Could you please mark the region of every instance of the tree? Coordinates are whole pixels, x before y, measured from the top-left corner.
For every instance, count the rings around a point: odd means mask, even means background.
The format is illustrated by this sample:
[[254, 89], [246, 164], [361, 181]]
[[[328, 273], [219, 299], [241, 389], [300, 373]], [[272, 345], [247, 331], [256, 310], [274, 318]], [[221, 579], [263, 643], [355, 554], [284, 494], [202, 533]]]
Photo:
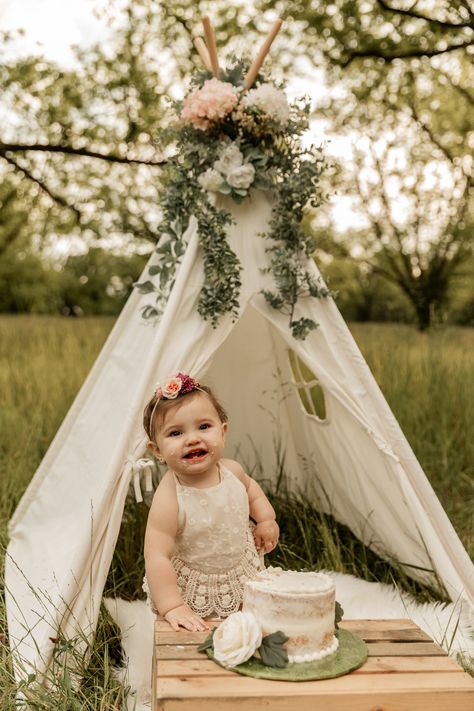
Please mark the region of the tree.
[[[47, 245], [50, 235], [76, 235], [89, 244], [112, 234], [117, 242], [145, 245], [156, 240], [159, 221], [156, 203], [160, 180], [159, 166], [166, 157], [166, 94], [173, 94], [198, 61], [191, 37], [199, 31], [202, 14], [211, 13], [220, 51], [252, 51], [278, 12], [287, 18], [271, 57], [279, 72], [306, 75], [310, 92], [315, 68], [323, 68], [328, 78], [327, 102], [316, 111], [334, 135], [361, 135], [407, 126], [407, 132], [418, 131], [418, 141], [425, 143], [425, 165], [439, 161], [441, 151], [454, 172], [471, 184], [469, 157], [471, 142], [473, 19], [472, 7], [464, 0], [449, 0], [431, 8], [416, 1], [408, 7], [399, 0], [330, 0], [282, 3], [278, 0], [258, 0], [253, 9], [243, 0], [234, 3], [184, 0], [158, 4], [145, 0], [120, 4], [111, 0], [109, 8], [110, 22], [115, 31], [113, 43], [78, 52], [79, 68], [65, 72], [43, 60], [30, 58], [0, 67], [1, 102], [5, 113], [16, 117], [14, 130], [0, 130], [0, 173], [9, 180], [10, 192], [0, 189], [1, 213], [12, 217], [0, 224], [0, 247], [23, 233], [31, 233], [36, 244]], [[447, 261], [456, 253], [455, 268], [469, 252], [466, 233], [461, 229], [449, 229], [452, 238], [463, 243], [462, 249], [447, 249]], [[464, 214], [463, 223], [471, 224], [468, 189], [458, 194], [457, 214]], [[348, 192], [356, 187], [350, 177], [353, 168], [347, 160], [348, 178], [341, 190]], [[377, 256], [380, 271], [383, 250], [372, 249], [371, 258]], [[443, 270], [443, 279], [450, 280], [456, 268]], [[377, 222], [389, 223], [381, 214]]]
[[155, 242], [159, 218], [155, 207], [159, 185], [159, 167], [165, 159], [159, 140], [165, 109], [163, 100], [170, 87], [158, 70], [156, 57], [150, 60], [142, 51], [148, 31], [146, 20], [140, 18], [138, 1], [126, 9], [128, 22], [117, 29], [115, 45], [111, 53], [108, 47], [97, 46], [86, 52], [78, 51], [79, 69], [64, 71], [44, 59], [32, 57], [11, 63], [4, 62], [0, 69], [0, 79], [2, 111], [13, 119], [0, 131], [0, 172], [8, 176], [17, 197], [16, 206], [20, 214], [34, 204], [38, 207], [33, 237], [41, 243], [50, 235], [69, 234], [90, 242], [112, 234], [124, 243], [133, 240]]
[[395, 131], [379, 140], [367, 140], [363, 150], [356, 148], [355, 157], [354, 185], [360, 200], [360, 205], [367, 219], [368, 228], [364, 242], [366, 255], [374, 270], [399, 287], [409, 299], [416, 313], [419, 328], [423, 330], [429, 327], [433, 314], [446, 304], [451, 282], [472, 250], [472, 223], [467, 213], [471, 189], [468, 181], [461, 170], [454, 169], [441, 152], [436, 161], [432, 155], [426, 156], [427, 145], [417, 143], [418, 132], [410, 132], [410, 127], [403, 126], [403, 144], [399, 132]]
[[[472, 252], [472, 178], [469, 171], [472, 135], [473, 69], [469, 58], [474, 51], [474, 16], [472, 6], [461, 0], [455, 0], [430, 9], [415, 0], [409, 7], [394, 0], [324, 0], [318, 3], [304, 1], [296, 3], [258, 2], [256, 8], [264, 19], [272, 11], [282, 9], [287, 20], [282, 31], [286, 34], [279, 47], [287, 46], [278, 55], [284, 69], [298, 67], [298, 57], [303, 56], [314, 66], [324, 67], [329, 80], [327, 100], [316, 115], [325, 116], [332, 135], [349, 137], [356, 142], [363, 136], [370, 136], [366, 157], [359, 151], [345, 159], [338, 179], [329, 189], [336, 185], [341, 195], [354, 197], [366, 219], [367, 230], [357, 232], [366, 268], [364, 274], [375, 273], [398, 287], [412, 305], [420, 328], [428, 328], [434, 313], [446, 307], [453, 281]], [[184, 41], [207, 3], [181, 3], [168, 6], [163, 31]], [[235, 27], [221, 5], [212, 13], [217, 25], [217, 36], [224, 42]], [[398, 146], [405, 147], [403, 177], [389, 164]], [[395, 200], [405, 200], [407, 213], [401, 223], [394, 215]], [[358, 179], [358, 172], [365, 163], [371, 163], [372, 180]], [[385, 156], [376, 157], [373, 147], [379, 138], [379, 151], [385, 135]], [[254, 21], [249, 23], [248, 31], [253, 38], [256, 29]], [[429, 189], [427, 175], [438, 175]], [[393, 194], [394, 181], [399, 182], [398, 195]], [[353, 247], [354, 231], [350, 231], [349, 246]], [[242, 8], [240, 4], [237, 11], [242, 22]], [[450, 176], [443, 188], [443, 177]]]
[[108, 250], [95, 247], [83, 254], [68, 257], [62, 271], [63, 276], [62, 287], [62, 312], [77, 315], [91, 315], [95, 314], [114, 315], [118, 313], [121, 307], [130, 294], [134, 283], [138, 278], [145, 265], [146, 258], [137, 254], [127, 255], [115, 255]]

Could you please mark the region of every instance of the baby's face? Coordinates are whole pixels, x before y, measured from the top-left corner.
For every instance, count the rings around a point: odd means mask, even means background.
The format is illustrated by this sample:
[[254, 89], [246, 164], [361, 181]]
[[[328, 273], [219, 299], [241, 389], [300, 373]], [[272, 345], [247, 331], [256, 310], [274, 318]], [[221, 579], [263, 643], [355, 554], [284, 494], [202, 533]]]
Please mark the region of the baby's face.
[[198, 474], [203, 476], [214, 471], [215, 466], [223, 454], [225, 436], [227, 425], [222, 423], [214, 406], [206, 394], [197, 392], [191, 395], [187, 395], [164, 413], [164, 417], [156, 437], [156, 442], [159, 453], [165, 460], [169, 468], [179, 476], [189, 477]]

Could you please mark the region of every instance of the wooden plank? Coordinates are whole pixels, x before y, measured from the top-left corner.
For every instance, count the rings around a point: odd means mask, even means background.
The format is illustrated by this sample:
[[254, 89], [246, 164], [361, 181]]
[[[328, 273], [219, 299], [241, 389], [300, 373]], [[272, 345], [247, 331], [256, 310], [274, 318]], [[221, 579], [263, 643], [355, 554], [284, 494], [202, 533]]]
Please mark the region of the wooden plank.
[[389, 640], [394, 642], [398, 641], [403, 642], [420, 641], [433, 643], [432, 638], [419, 628], [403, 628], [395, 630], [372, 630], [363, 628], [356, 631], [351, 631], [361, 637], [366, 641], [380, 641]]
[[425, 672], [440, 673], [438, 672], [465, 673], [460, 666], [454, 659], [446, 656], [388, 656], [380, 657], [374, 656], [368, 658], [365, 664], [352, 673], [357, 674], [380, 673], [405, 673], [409, 672], [416, 673]]
[[386, 642], [367, 642], [369, 656], [446, 656], [446, 653], [439, 647], [432, 642], [406, 642], [408, 643], [384, 641]]
[[[367, 645], [369, 657], [446, 657], [445, 652], [432, 643], [418, 642], [399, 643], [401, 642], [392, 643], [387, 641], [385, 642], [368, 642]], [[158, 660], [204, 659], [203, 654], [197, 651], [196, 645], [190, 644], [183, 645], [165, 644], [155, 646], [155, 655]]]
[[[161, 631], [168, 632], [172, 631], [171, 627], [167, 621], [160, 617], [156, 617], [155, 622], [155, 632]], [[206, 620], [210, 627], [212, 628], [218, 625], [222, 620], [218, 618], [209, 618]], [[182, 630], [181, 630], [175, 634], [180, 634]]]
[[[341, 627], [356, 632], [362, 629], [368, 629], [373, 632], [380, 631], [410, 629], [420, 629], [410, 618], [394, 618], [392, 619], [345, 619], [340, 623]], [[160, 617], [156, 617], [155, 622], [155, 631], [172, 632], [170, 624]], [[218, 618], [209, 618], [205, 621], [212, 627], [217, 626], [222, 620]], [[175, 634], [180, 634], [185, 630], [181, 630]]]
[[157, 688], [157, 664], [156, 651], [157, 647], [155, 644], [153, 649], [152, 664], [152, 677], [151, 681], [152, 695], [152, 711], [157, 711], [158, 707], [157, 700], [157, 696], [154, 690]]
[[[457, 693], [471, 693], [471, 702], [474, 702], [474, 679], [465, 673], [454, 673], [450, 672], [430, 673], [415, 673], [385, 674], [362, 675], [352, 674], [332, 679], [300, 683], [280, 681], [278, 683], [241, 676], [236, 684], [230, 684], [227, 677], [214, 676], [211, 680], [201, 677], [191, 678], [157, 677], [157, 696], [162, 699], [169, 698], [191, 699], [205, 698], [209, 699], [218, 698], [252, 698], [271, 697], [272, 702], [280, 697], [290, 697], [298, 698], [298, 709], [300, 698], [310, 697], [319, 699], [323, 696], [341, 696], [369, 692], [374, 695], [371, 702], [378, 701], [380, 693], [389, 692], [403, 694], [410, 692], [427, 694], [434, 700], [439, 692], [449, 691], [453, 696]], [[449, 708], [458, 710], [454, 698]]]
[[[315, 711], [320, 708], [326, 711], [445, 711], [449, 709], [453, 711], [473, 711], [473, 695], [469, 692], [459, 692], [454, 697], [451, 691], [440, 691], [433, 693], [417, 692], [417, 690], [404, 694], [383, 691], [379, 693], [376, 700], [369, 690], [349, 697], [333, 696], [324, 694], [317, 698], [308, 696], [298, 699], [298, 711]], [[247, 697], [229, 699], [225, 697], [209, 699], [203, 698], [184, 701], [179, 698], [168, 698], [160, 700], [157, 709], [163, 711], [295, 711], [295, 700], [293, 696], [289, 696], [269, 699], [264, 697], [259, 698]]]
[[204, 632], [192, 632], [183, 629], [178, 632], [176, 632], [168, 628], [168, 630], [157, 632], [158, 640], [159, 640], [158, 644], [174, 644], [183, 645], [188, 644], [199, 645], [208, 637], [209, 633], [208, 631]]
[[[357, 634], [367, 641], [377, 641], [387, 639], [405, 641], [432, 641], [430, 637], [408, 619], [409, 625], [403, 620], [388, 620], [387, 623], [397, 623], [386, 627], [378, 624], [384, 620], [350, 620], [341, 624], [341, 627]], [[177, 632], [173, 631], [166, 621], [157, 621], [155, 625], [155, 643], [160, 644], [178, 644], [201, 643], [195, 635], [201, 635], [204, 639], [210, 632], [196, 633], [181, 629]], [[215, 627], [219, 620], [209, 620], [211, 628]]]
[[156, 647], [156, 660], [181, 660], [188, 659], [203, 660], [203, 654], [197, 651], [196, 645], [160, 645]]
[[[427, 672], [438, 673], [442, 672], [463, 673], [462, 668], [452, 659], [448, 657], [374, 657], [369, 659], [358, 669], [352, 674], [397, 673], [404, 673], [409, 672], [416, 673]], [[172, 677], [187, 678], [199, 676], [207, 677], [222, 676], [233, 678], [238, 685], [240, 676], [235, 672], [225, 669], [208, 659], [202, 658], [201, 659], [157, 660], [157, 668], [159, 677]]]
[[367, 628], [373, 631], [380, 630], [418, 629], [420, 628], [409, 618], [394, 618], [392, 619], [343, 619], [340, 625], [344, 628], [354, 632], [358, 632], [361, 629]]

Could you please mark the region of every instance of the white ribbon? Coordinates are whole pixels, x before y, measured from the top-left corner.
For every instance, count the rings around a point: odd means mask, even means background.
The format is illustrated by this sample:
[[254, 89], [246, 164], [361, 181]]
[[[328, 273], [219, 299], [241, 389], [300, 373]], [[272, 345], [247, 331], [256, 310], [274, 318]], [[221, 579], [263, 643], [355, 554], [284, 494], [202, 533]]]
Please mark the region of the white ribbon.
[[145, 492], [151, 492], [153, 488], [152, 476], [153, 470], [156, 470], [156, 463], [152, 460], [148, 458], [142, 458], [131, 462], [133, 474], [133, 483], [135, 498], [137, 503], [141, 503], [143, 500], [141, 485], [141, 478], [142, 472], [145, 476]]

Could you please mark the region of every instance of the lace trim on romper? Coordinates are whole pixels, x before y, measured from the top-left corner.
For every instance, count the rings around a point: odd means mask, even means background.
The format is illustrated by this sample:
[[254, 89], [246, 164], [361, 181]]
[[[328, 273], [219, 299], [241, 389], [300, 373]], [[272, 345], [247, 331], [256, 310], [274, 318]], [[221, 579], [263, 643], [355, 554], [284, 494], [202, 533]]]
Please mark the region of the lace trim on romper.
[[[178, 585], [183, 599], [197, 615], [204, 617], [214, 614], [224, 618], [238, 610], [242, 603], [244, 581], [255, 576], [263, 566], [255, 547], [249, 516], [247, 493], [244, 486], [231, 471], [221, 466], [221, 482], [215, 486], [204, 489], [183, 486], [175, 476], [179, 512], [177, 546], [171, 562], [176, 572]], [[148, 583], [145, 577], [143, 588], [149, 597]]]
[[221, 573], [204, 573], [199, 570], [191, 568], [186, 562], [176, 557], [171, 560], [177, 575], [177, 582], [184, 600], [195, 613], [202, 617], [206, 617], [212, 614], [216, 614], [220, 617], [226, 617], [232, 613], [238, 611], [242, 603], [244, 582], [248, 579], [253, 579], [258, 571], [262, 569], [260, 559], [256, 553], [252, 532], [249, 527], [247, 534], [247, 546], [241, 558], [232, 570]]

